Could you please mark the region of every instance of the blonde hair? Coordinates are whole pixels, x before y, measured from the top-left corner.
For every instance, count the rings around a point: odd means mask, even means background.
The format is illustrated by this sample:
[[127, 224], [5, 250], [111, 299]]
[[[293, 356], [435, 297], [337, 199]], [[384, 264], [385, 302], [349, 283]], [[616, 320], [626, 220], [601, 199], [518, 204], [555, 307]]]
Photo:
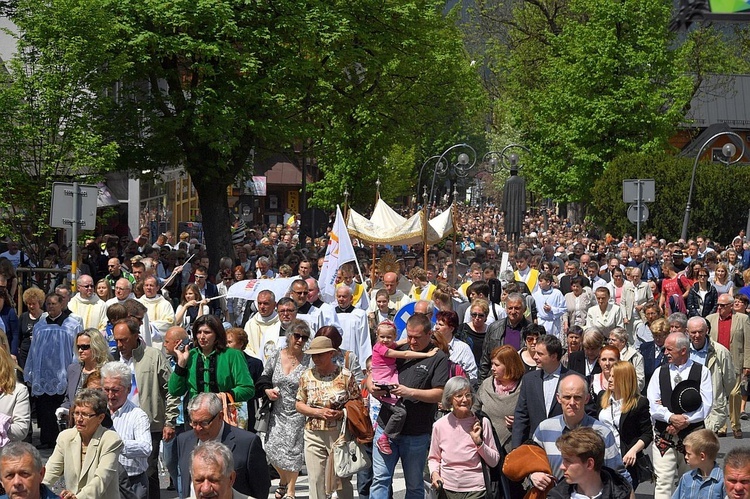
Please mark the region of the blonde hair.
[[706, 429], [702, 429], [691, 432], [683, 441], [685, 447], [689, 446], [693, 452], [697, 454], [704, 453], [707, 459], [713, 461], [716, 459], [720, 448], [720, 443], [713, 431]]
[[[631, 412], [637, 406], [639, 395], [637, 378], [634, 366], [629, 361], [619, 361], [612, 366], [611, 375], [615, 375], [615, 385], [622, 399], [622, 406], [621, 413]], [[601, 400], [601, 408], [606, 409], [610, 404], [610, 398], [615, 394], [607, 388]]]
[[[9, 352], [9, 351], [4, 348], [0, 348], [0, 391], [4, 394], [10, 394], [15, 390], [16, 384], [16, 364]], [[3, 332], [3, 337], [5, 336]]]

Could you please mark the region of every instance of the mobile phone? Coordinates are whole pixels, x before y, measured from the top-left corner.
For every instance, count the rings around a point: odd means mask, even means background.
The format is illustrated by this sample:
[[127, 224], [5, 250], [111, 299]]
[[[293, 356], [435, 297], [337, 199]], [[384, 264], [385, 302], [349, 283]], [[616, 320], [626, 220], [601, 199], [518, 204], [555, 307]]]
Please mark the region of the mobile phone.
[[378, 383], [375, 383], [375, 385], [378, 389], [383, 390], [389, 391], [395, 387], [395, 385]]
[[189, 337], [186, 337], [180, 342], [176, 348], [178, 350], [182, 352], [185, 351], [186, 348], [189, 349], [191, 344], [191, 341]]

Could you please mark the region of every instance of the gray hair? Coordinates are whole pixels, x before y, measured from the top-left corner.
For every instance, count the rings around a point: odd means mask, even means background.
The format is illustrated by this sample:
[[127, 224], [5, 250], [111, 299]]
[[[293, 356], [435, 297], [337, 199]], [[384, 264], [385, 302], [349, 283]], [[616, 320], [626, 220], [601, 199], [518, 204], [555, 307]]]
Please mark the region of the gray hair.
[[223, 405], [218, 396], [214, 393], [208, 392], [198, 394], [190, 400], [187, 406], [188, 414], [191, 414], [196, 411], [205, 406], [211, 415], [213, 417], [223, 410]]
[[94, 410], [96, 415], [106, 414], [108, 409], [108, 404], [107, 399], [103, 391], [98, 389], [82, 389], [77, 393], [73, 402], [72, 407], [87, 406]]
[[698, 324], [702, 333], [708, 330], [708, 324], [705, 318], [704, 318], [700, 316], [694, 316], [696, 317], [691, 317], [688, 321], [688, 326], [691, 324], [689, 323]]
[[442, 401], [442, 405], [445, 410], [452, 408], [452, 400], [453, 396], [468, 389], [471, 394], [471, 386], [469, 381], [464, 376], [454, 376], [448, 380], [443, 390]]
[[270, 296], [271, 300], [275, 303], [276, 303], [276, 298], [274, 292], [270, 290], [263, 290], [259, 291], [256, 297], [256, 301], [261, 294]]
[[344, 291], [347, 295], [352, 296], [353, 296], [353, 292], [351, 288], [344, 284], [340, 285], [336, 287], [336, 292], [340, 291]]
[[[726, 473], [727, 466], [735, 470], [741, 470], [746, 468], [750, 463], [750, 447], [744, 446], [746, 447], [739, 447], [731, 449], [725, 456], [723, 471]], [[3, 449], [2, 454], [0, 454], [1, 459], [4, 454], [7, 447]]]
[[667, 321], [670, 325], [674, 323], [679, 324], [682, 329], [686, 329], [688, 320], [688, 318], [686, 314], [679, 312], [674, 312], [668, 316]]
[[689, 349], [690, 341], [687, 335], [681, 332], [674, 332], [669, 335], [675, 335], [675, 347], [678, 349]]
[[221, 469], [222, 476], [227, 477], [234, 471], [234, 462], [231, 450], [225, 444], [211, 440], [199, 443], [191, 453], [191, 469], [197, 459], [205, 463], [213, 463], [219, 465]]
[[132, 373], [129, 367], [125, 363], [118, 361], [111, 361], [113, 362], [108, 362], [102, 366], [101, 371], [102, 380], [109, 378], [116, 378], [123, 387], [130, 389], [132, 382]]
[[522, 310], [526, 311], [526, 302], [522, 294], [520, 293], [510, 293], [506, 298], [506, 304], [510, 301], [516, 302], [520, 302], [522, 306]]
[[309, 326], [307, 322], [299, 319], [294, 319], [287, 328], [285, 337], [286, 337], [288, 344], [291, 344], [292, 336], [296, 333], [301, 335], [304, 334], [311, 337], [311, 331]]
[[426, 303], [427, 305], [427, 309], [425, 313], [426, 316], [431, 318], [433, 316], [435, 307], [434, 302], [430, 300], [420, 300], [415, 303]]
[[270, 259], [266, 256], [262, 256], [257, 259], [257, 263], [263, 263], [271, 265], [270, 264]]
[[18, 460], [26, 456], [31, 456], [35, 473], [40, 472], [43, 466], [43, 461], [39, 452], [35, 447], [28, 443], [23, 441], [12, 441], [0, 450], [0, 470], [2, 470], [2, 461], [6, 459], [14, 460]]
[[618, 340], [625, 342], [626, 346], [628, 343], [629, 337], [627, 331], [623, 328], [618, 326], [614, 328], [610, 331], [610, 335], [614, 335]]

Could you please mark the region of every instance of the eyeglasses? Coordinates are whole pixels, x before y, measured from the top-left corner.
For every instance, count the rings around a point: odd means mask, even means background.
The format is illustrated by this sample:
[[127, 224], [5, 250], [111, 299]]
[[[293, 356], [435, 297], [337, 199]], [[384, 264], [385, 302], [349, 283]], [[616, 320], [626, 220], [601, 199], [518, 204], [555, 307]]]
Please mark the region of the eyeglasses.
[[486, 317], [486, 314], [482, 313], [472, 313], [470, 314], [472, 318], [482, 318]]
[[279, 309], [278, 312], [278, 314], [291, 314], [295, 312], [295, 310], [293, 309]]
[[698, 274], [698, 277], [703, 278], [707, 278], [709, 277], [708, 274]]
[[729, 303], [721, 303], [717, 304], [717, 307], [721, 307], [721, 308], [730, 306], [733, 304]]
[[91, 346], [90, 344], [79, 344], [81, 345], [77, 345], [77, 349], [80, 350], [85, 351], [90, 350]]
[[216, 418], [218, 416], [218, 412], [217, 414], [213, 416], [210, 420], [206, 421], [201, 421], [191, 420], [190, 422], [190, 426], [193, 427], [207, 428]]
[[306, 340], [310, 337], [306, 335], [302, 335], [297, 333], [293, 333], [293, 336], [295, 340], [300, 341], [298, 340], [302, 339]]
[[309, 291], [293, 291], [294, 294], [300, 295], [304, 295], [309, 294]]
[[92, 288], [94, 287], [93, 284], [89, 284], [85, 285], [82, 284], [78, 286], [81, 288]]
[[87, 421], [97, 416], [98, 415], [94, 413], [94, 414], [78, 412], [77, 411], [72, 414], [72, 416], [74, 420], [78, 419], [82, 419], [85, 421]]

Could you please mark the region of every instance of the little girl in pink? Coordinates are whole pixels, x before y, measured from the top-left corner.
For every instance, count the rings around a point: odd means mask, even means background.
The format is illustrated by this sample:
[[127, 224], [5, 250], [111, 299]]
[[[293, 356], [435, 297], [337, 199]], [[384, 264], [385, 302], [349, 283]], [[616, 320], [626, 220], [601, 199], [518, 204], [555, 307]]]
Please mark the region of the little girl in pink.
[[381, 454], [392, 454], [389, 438], [394, 438], [398, 436], [403, 427], [406, 414], [406, 410], [401, 399], [390, 394], [390, 388], [399, 385], [399, 380], [396, 359], [421, 359], [433, 356], [437, 353], [438, 349], [434, 348], [427, 352], [416, 352], [409, 350], [396, 350], [406, 344], [407, 340], [396, 342], [397, 331], [394, 323], [390, 321], [382, 321], [376, 329], [376, 342], [372, 349], [372, 361], [371, 376], [375, 386], [386, 391], [385, 395], [377, 398], [383, 403], [391, 404], [391, 415], [380, 438], [375, 442]]

